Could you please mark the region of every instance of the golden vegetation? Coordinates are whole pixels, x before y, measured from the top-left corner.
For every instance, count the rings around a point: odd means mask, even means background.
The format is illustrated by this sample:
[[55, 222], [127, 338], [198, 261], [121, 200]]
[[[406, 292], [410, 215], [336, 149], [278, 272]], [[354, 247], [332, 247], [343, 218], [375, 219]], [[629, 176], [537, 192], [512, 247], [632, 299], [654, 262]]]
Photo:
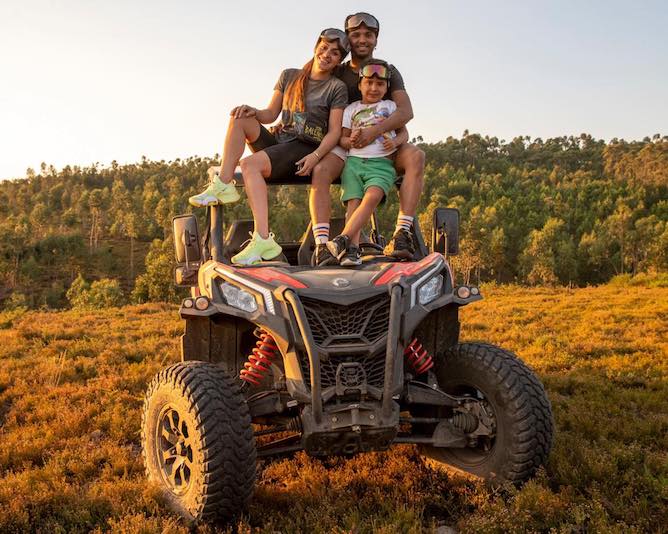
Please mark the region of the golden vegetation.
[[[668, 526], [668, 288], [625, 285], [578, 289], [527, 289], [509, 286], [484, 287], [485, 300], [463, 310], [463, 339], [484, 339], [517, 352], [542, 377], [552, 402], [556, 421], [556, 443], [546, 469], [521, 489], [490, 490], [479, 484], [426, 468], [413, 446], [401, 446], [386, 452], [320, 461], [299, 453], [291, 459], [263, 463], [251, 508], [238, 524], [240, 532], [431, 532], [446, 524], [464, 532], [601, 532], [656, 532]], [[139, 444], [140, 409], [145, 385], [159, 368], [178, 359], [178, 337], [183, 326], [172, 305], [149, 304], [91, 312], [7, 312], [0, 315], [0, 532], [188, 532], [188, 526], [166, 510], [158, 491], [145, 482]], [[215, 528], [202, 526], [198, 532], [216, 532]]]

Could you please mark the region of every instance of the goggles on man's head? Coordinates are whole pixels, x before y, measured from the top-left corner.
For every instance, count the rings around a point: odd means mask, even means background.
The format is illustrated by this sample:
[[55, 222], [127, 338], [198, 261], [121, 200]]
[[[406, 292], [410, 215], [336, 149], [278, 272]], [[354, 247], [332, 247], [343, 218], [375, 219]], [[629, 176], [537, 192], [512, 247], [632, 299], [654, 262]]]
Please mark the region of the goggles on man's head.
[[321, 32], [320, 37], [331, 41], [335, 40], [339, 41], [340, 46], [345, 52], [344, 56], [350, 52], [350, 46], [348, 38], [345, 32], [339, 29], [335, 28], [327, 28]]
[[359, 71], [359, 77], [370, 78], [373, 76], [377, 76], [379, 79], [390, 80], [391, 73], [388, 67], [384, 65], [380, 64], [367, 64], [362, 67]]
[[361, 12], [348, 16], [345, 21], [345, 27], [346, 33], [357, 28], [363, 24], [368, 28], [374, 30], [378, 33], [379, 31], [379, 21], [372, 15], [368, 13]]

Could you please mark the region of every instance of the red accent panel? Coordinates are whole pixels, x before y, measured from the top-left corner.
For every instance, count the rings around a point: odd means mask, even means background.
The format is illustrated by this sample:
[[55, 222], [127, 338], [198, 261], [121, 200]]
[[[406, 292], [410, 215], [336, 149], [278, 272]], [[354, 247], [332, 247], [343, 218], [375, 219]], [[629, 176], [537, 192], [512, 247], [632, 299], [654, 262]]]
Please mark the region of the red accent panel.
[[424, 269], [434, 262], [437, 258], [442, 257], [440, 253], [434, 252], [418, 262], [402, 263], [391, 264], [391, 266], [382, 273], [374, 283], [376, 286], [388, 284], [390, 282], [402, 276], [410, 276]]
[[294, 288], [307, 288], [308, 286], [286, 274], [280, 272], [268, 267], [262, 268], [247, 268], [236, 271], [239, 273], [250, 275], [250, 276], [270, 283], [277, 282], [287, 285]]

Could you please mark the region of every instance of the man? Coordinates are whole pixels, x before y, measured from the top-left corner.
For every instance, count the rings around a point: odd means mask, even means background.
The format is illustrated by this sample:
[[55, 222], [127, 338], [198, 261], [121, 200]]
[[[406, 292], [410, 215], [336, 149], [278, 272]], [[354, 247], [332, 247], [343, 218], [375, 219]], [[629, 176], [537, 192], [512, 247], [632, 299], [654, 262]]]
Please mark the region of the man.
[[[398, 174], [404, 176], [400, 191], [400, 209], [393, 237], [384, 253], [401, 259], [412, 259], [414, 251], [411, 229], [422, 189], [425, 156], [423, 151], [408, 143], [404, 143], [398, 149], [394, 163]], [[325, 244], [329, 237], [329, 222], [331, 211], [329, 189], [332, 182], [340, 175], [345, 163], [345, 152], [340, 148], [335, 148], [316, 165], [313, 171], [309, 204], [314, 236], [316, 241], [315, 265], [324, 265], [335, 263]], [[373, 56], [379, 31], [379, 23], [375, 16], [361, 12], [346, 17], [345, 28], [351, 47], [351, 60], [340, 66], [337, 76], [348, 86], [349, 102], [353, 102], [362, 98], [358, 85], [360, 67]], [[413, 118], [412, 106], [400, 73], [395, 67], [391, 65], [391, 75], [386, 98], [393, 100], [398, 108], [388, 119], [374, 126], [363, 129], [352, 145], [356, 148], [362, 148], [370, 144], [373, 140], [387, 132], [400, 129]]]

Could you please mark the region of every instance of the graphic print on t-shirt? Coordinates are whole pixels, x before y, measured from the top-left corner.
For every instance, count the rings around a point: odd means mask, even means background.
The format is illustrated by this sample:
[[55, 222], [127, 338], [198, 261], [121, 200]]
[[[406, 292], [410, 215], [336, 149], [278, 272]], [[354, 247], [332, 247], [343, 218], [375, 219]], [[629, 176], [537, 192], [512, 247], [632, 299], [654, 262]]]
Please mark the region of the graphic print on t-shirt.
[[[388, 108], [378, 106], [380, 107], [365, 107], [356, 112], [352, 117], [352, 129], [362, 128], [376, 125], [382, 122], [392, 114]], [[384, 137], [381, 135], [374, 141], [382, 143]]]

